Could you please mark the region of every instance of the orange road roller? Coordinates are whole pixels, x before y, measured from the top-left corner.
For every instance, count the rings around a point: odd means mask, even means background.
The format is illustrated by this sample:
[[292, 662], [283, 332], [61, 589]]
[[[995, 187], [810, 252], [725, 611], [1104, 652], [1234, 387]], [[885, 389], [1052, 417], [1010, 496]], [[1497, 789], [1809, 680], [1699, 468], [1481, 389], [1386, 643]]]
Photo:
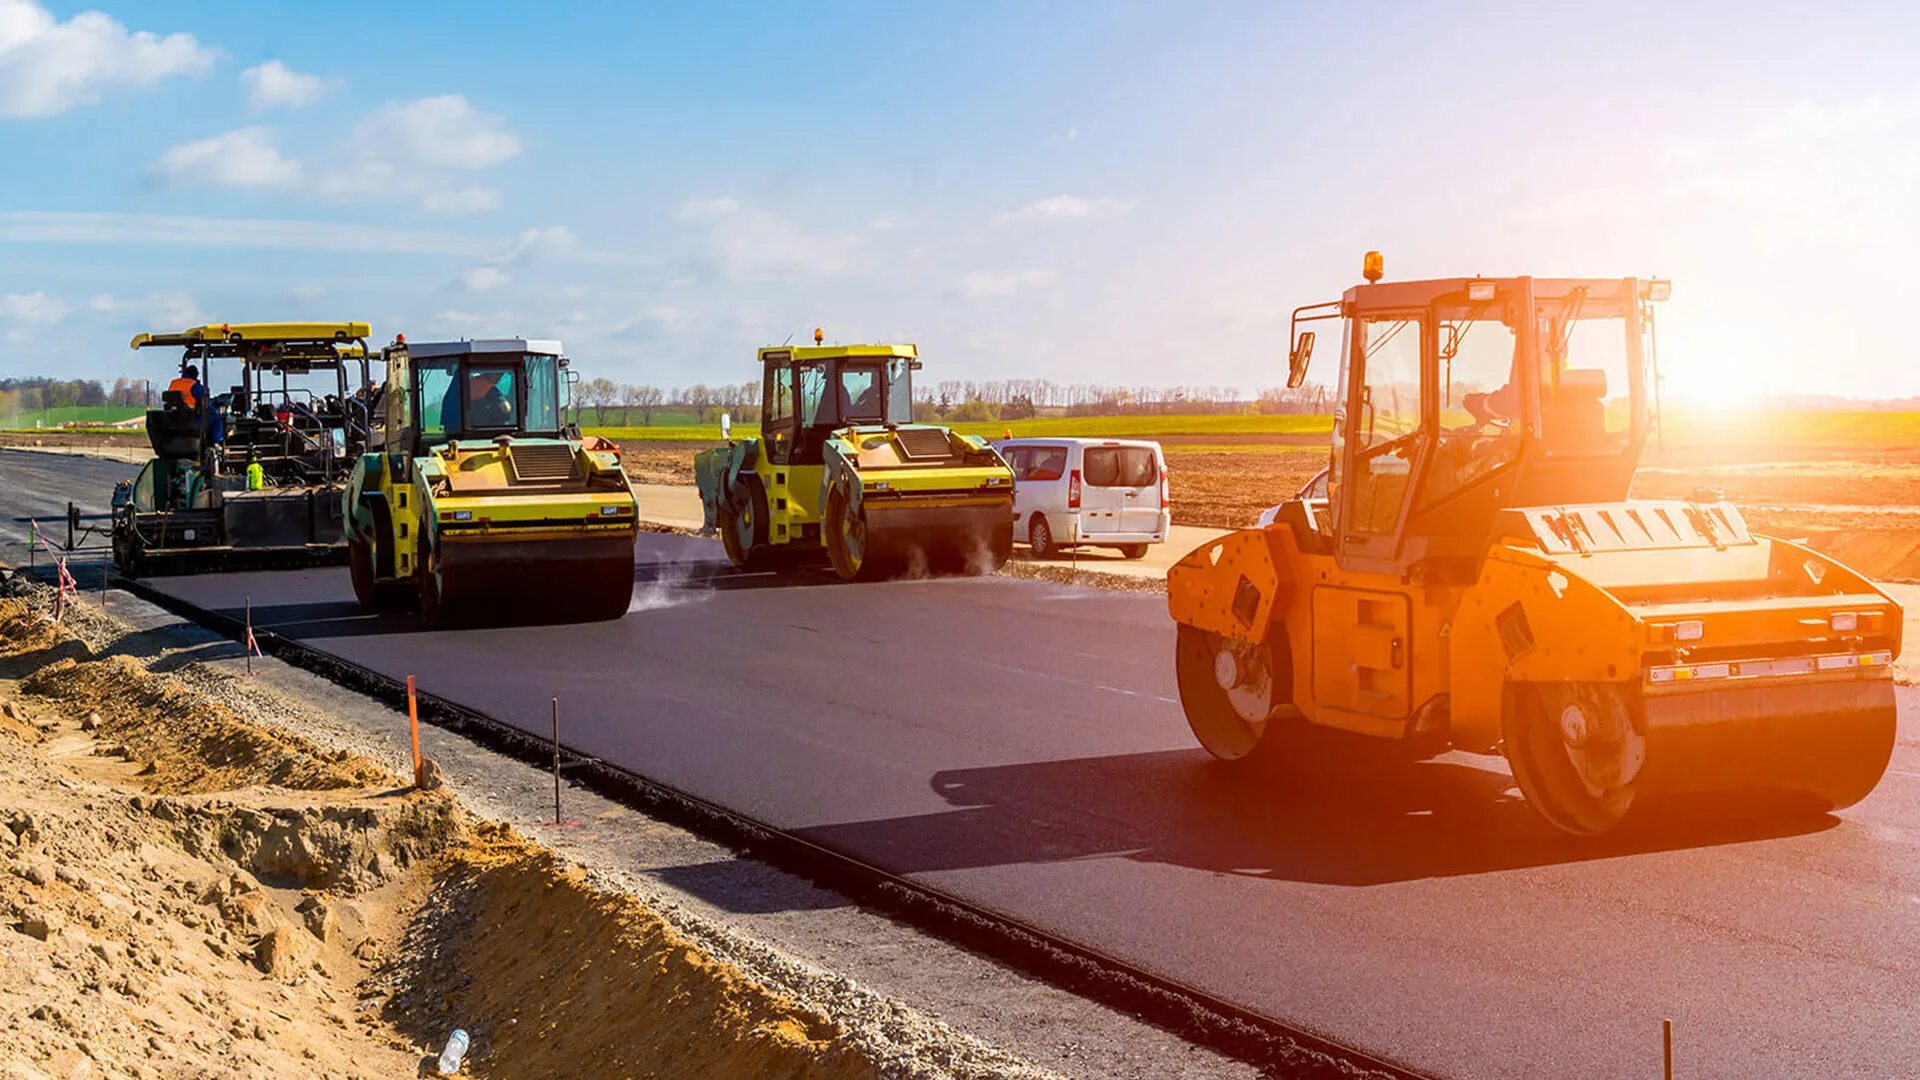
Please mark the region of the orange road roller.
[[1751, 533], [1735, 506], [1708, 492], [1687, 500], [1630, 500], [1627, 495], [1655, 413], [1655, 307], [1671, 293], [1664, 279], [1460, 278], [1385, 283], [1378, 253], [1368, 253], [1364, 284], [1293, 313], [1289, 385], [1305, 381], [1319, 322], [1340, 335], [1338, 401], [1329, 472], [1256, 528], [1231, 533], [1190, 552], [1168, 574], [1179, 692], [1192, 731], [1221, 760], [1256, 760], [1307, 752], [1316, 726], [1394, 741], [1418, 758], [1452, 750], [1504, 755], [1526, 800], [1550, 824], [1573, 835], [1602, 834], [1678, 796], [1786, 795], [1823, 810], [1853, 805], [1873, 790], [1889, 763], [1897, 721], [1891, 665], [1901, 649], [1902, 609], [1864, 576], [1802, 545]]

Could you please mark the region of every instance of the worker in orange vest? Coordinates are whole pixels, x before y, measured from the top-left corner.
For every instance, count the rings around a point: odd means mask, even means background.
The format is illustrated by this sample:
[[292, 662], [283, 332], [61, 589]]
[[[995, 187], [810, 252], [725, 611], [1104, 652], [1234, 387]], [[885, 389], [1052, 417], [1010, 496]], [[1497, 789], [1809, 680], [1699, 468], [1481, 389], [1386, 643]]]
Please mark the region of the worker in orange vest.
[[181, 392], [183, 402], [197, 414], [202, 414], [205, 408], [206, 388], [200, 381], [197, 366], [187, 365], [182, 370], [182, 374], [169, 383], [165, 390]]

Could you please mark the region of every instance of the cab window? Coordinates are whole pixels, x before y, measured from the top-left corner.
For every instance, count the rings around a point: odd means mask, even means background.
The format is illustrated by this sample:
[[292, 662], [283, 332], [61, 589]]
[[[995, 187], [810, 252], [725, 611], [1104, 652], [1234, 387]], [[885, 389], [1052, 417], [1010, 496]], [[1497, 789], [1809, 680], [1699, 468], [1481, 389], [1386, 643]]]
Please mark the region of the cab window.
[[1438, 370], [1440, 407], [1438, 438], [1433, 465], [1423, 483], [1422, 506], [1438, 502], [1513, 460], [1519, 449], [1523, 398], [1520, 381], [1520, 340], [1515, 328], [1507, 319], [1504, 305], [1487, 302], [1441, 312], [1437, 327]]
[[1361, 318], [1355, 340], [1360, 378], [1348, 426], [1353, 434], [1355, 474], [1348, 482], [1349, 500], [1348, 523], [1355, 532], [1390, 535], [1396, 529], [1405, 500], [1422, 419], [1420, 385], [1423, 320], [1416, 315]]
[[913, 409], [911, 375], [911, 361], [904, 358], [897, 358], [887, 362], [887, 405], [886, 420], [895, 423], [909, 423], [913, 421]]
[[794, 414], [793, 387], [793, 372], [790, 364], [782, 363], [769, 369], [764, 404], [765, 424], [768, 428], [789, 422]]
[[457, 386], [458, 362], [423, 360], [415, 364], [419, 382], [420, 422], [420, 434], [423, 439], [442, 437], [461, 428], [461, 399]]
[[797, 401], [800, 426], [812, 427], [828, 418], [821, 415], [826, 403], [827, 376], [824, 365], [816, 360], [796, 363]]
[[841, 368], [839, 383], [839, 419], [844, 422], [885, 422], [886, 416], [880, 367], [876, 365], [846, 365]]
[[559, 427], [559, 414], [558, 357], [530, 354], [523, 359], [527, 393], [525, 431], [557, 431]]
[[463, 408], [466, 429], [509, 428], [515, 426], [517, 413], [517, 374], [514, 369], [505, 367], [476, 367], [470, 367], [466, 374]]

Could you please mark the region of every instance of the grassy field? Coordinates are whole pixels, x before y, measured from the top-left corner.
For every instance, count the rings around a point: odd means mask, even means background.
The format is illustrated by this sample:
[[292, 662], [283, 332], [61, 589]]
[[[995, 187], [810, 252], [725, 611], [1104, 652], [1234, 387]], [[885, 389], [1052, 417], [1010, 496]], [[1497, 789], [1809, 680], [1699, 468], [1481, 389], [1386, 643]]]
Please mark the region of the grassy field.
[[145, 410], [139, 407], [103, 406], [66, 406], [43, 410], [27, 410], [0, 416], [0, 429], [33, 429], [37, 421], [50, 428], [63, 423], [109, 424], [139, 417]]
[[[958, 431], [997, 440], [1009, 431], [1016, 437], [1156, 438], [1167, 436], [1238, 436], [1327, 434], [1331, 431], [1331, 416], [1322, 415], [1245, 415], [1082, 417], [952, 424]], [[657, 423], [651, 426], [589, 427], [585, 431], [620, 442], [671, 441], [713, 441], [719, 438], [718, 420], [702, 425]]]

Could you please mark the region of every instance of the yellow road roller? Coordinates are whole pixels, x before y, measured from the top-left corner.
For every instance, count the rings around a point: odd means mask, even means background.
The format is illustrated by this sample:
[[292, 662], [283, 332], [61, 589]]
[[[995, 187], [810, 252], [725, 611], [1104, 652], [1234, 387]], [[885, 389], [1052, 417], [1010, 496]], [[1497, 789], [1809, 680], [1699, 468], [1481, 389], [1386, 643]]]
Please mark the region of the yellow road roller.
[[558, 341], [499, 339], [407, 344], [402, 337], [382, 352], [387, 374], [378, 405], [384, 418], [379, 443], [355, 462], [344, 495], [348, 558], [356, 598], [366, 606], [415, 597], [428, 625], [606, 620], [623, 615], [632, 601], [639, 504], [614, 449], [587, 449], [564, 413], [569, 364]]
[[912, 372], [921, 366], [915, 344], [819, 345], [811, 347], [770, 347], [758, 351], [764, 378], [760, 433], [696, 455], [695, 471], [707, 528], [718, 531], [731, 562], [741, 568], [761, 566], [782, 553], [825, 553], [838, 576], [850, 581], [929, 572], [993, 573], [1011, 556], [1013, 473], [981, 438], [912, 420]]
[[1376, 253], [1369, 253], [1362, 285], [1294, 312], [1289, 385], [1300, 385], [1312, 359], [1315, 321], [1337, 329], [1339, 399], [1327, 482], [1278, 507], [1269, 524], [1219, 537], [1185, 556], [1168, 574], [1179, 694], [1191, 728], [1205, 749], [1226, 760], [1284, 759], [1328, 742], [1303, 736], [1321, 727], [1394, 742], [1422, 757], [1451, 749], [1505, 756], [1527, 802], [1550, 824], [1571, 834], [1602, 834], [1661, 805], [1759, 793], [1829, 810], [1862, 800], [1883, 776], [1895, 741], [1896, 709], [1890, 666], [1901, 648], [1902, 608], [1863, 576], [1800, 544], [1752, 533], [1735, 507], [1709, 491], [1684, 500], [1629, 500], [1629, 489], [1653, 419], [1654, 310], [1671, 290], [1661, 279], [1470, 277], [1387, 283]]

